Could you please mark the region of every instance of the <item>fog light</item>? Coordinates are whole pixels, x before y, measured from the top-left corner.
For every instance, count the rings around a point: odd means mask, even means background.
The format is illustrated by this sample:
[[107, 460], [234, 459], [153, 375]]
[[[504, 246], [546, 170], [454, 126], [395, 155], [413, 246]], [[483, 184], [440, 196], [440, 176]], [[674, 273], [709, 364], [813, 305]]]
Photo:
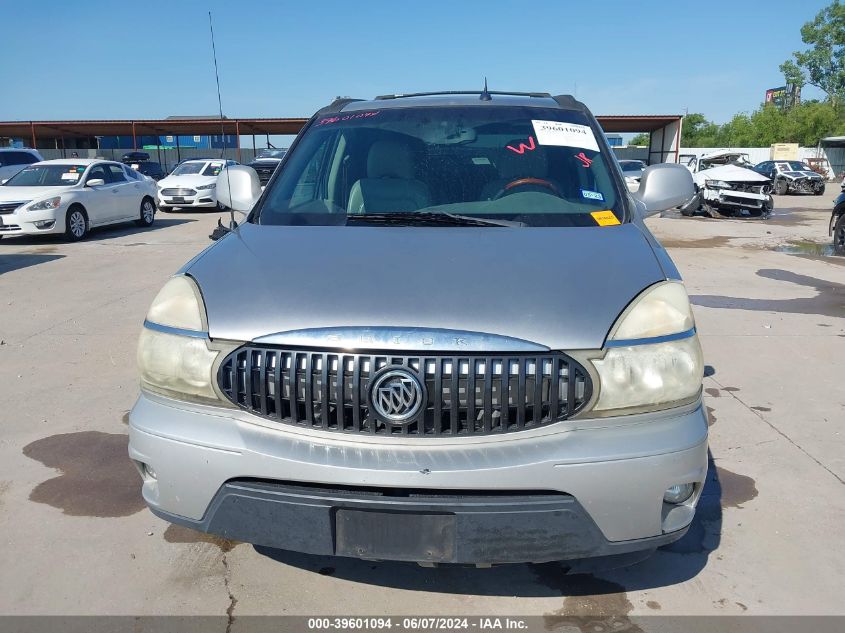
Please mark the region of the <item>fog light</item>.
[[694, 490], [694, 483], [686, 483], [684, 484], [677, 484], [670, 487], [664, 492], [664, 501], [673, 504], [680, 504], [687, 500], [692, 494]]
[[37, 221], [34, 223], [37, 228], [41, 229], [45, 229], [52, 228], [55, 223], [55, 220], [43, 220], [41, 221]]
[[144, 472], [145, 476], [147, 476], [153, 479], [157, 479], [157, 476], [155, 471], [151, 465], [145, 463], [144, 466]]

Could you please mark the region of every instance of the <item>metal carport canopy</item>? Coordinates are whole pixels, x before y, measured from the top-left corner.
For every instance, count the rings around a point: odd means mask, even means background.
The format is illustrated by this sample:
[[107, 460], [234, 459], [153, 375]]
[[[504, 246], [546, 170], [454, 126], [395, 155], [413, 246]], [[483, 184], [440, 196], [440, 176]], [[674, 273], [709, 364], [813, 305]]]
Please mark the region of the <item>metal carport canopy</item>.
[[[208, 135], [221, 134], [221, 130], [226, 134], [249, 135], [255, 134], [294, 135], [307, 123], [307, 118], [234, 118], [188, 119], [173, 118], [169, 119], [93, 120], [37, 121], [14, 121], [0, 122], [0, 137], [31, 139], [38, 136], [55, 137], [135, 136], [146, 135]], [[681, 115], [610, 115], [596, 117], [605, 132], [653, 132], [681, 119]]]

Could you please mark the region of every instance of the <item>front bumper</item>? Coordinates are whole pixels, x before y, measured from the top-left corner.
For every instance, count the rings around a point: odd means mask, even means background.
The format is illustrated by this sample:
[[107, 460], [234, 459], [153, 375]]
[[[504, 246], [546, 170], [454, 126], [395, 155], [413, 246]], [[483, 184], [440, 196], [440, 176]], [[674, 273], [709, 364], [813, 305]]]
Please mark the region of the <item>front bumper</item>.
[[181, 208], [204, 207], [217, 207], [217, 202], [216, 189], [208, 190], [197, 190], [195, 194], [191, 196], [177, 197], [162, 195], [161, 190], [157, 191], [157, 201], [159, 206], [176, 207]]
[[[64, 219], [66, 212], [66, 208], [62, 206], [57, 209], [50, 209], [38, 211], [23, 211], [19, 209], [12, 213], [0, 215], [0, 235], [4, 236], [63, 233], [65, 229]], [[40, 228], [37, 223], [43, 224]]]
[[773, 204], [772, 197], [767, 194], [761, 194], [731, 190], [703, 188], [702, 193], [703, 200], [711, 206], [733, 210], [742, 209], [747, 209], [762, 210], [766, 208], [772, 209]]
[[[130, 454], [144, 476], [143, 497], [154, 513], [170, 521], [237, 540], [297, 551], [384, 559], [470, 563], [537, 562], [592, 557], [652, 549], [682, 536], [692, 519], [707, 469], [707, 425], [700, 403], [685, 409], [596, 421], [570, 421], [514, 436], [471, 438], [461, 441], [422, 440], [397, 442], [270, 428], [244, 412], [182, 403], [143, 394], [130, 414]], [[695, 482], [694, 496], [681, 505], [664, 504], [662, 497], [669, 485]]]

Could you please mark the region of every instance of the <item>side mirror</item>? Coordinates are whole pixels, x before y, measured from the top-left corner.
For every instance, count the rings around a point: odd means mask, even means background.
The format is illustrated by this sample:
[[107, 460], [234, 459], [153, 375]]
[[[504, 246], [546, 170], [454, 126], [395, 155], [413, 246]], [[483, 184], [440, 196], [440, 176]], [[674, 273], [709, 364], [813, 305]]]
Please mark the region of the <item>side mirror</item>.
[[689, 170], [682, 165], [665, 163], [649, 166], [644, 170], [638, 191], [632, 194], [634, 198], [644, 204], [646, 217], [665, 210], [684, 205], [695, 196], [695, 188], [693, 179]]
[[216, 189], [218, 201], [224, 206], [241, 213], [249, 213], [261, 195], [262, 191], [259, 178], [256, 171], [250, 167], [238, 165], [227, 167], [221, 171], [217, 178], [217, 184]]
[[91, 179], [87, 180], [85, 186], [88, 187], [94, 187], [106, 185], [104, 179], [96, 178], [93, 179]]

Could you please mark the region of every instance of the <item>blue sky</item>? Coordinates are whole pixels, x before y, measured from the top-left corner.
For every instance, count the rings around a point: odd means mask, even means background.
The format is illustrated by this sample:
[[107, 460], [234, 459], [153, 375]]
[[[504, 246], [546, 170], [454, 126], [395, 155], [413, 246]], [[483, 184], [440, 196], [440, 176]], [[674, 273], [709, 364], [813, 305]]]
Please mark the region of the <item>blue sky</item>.
[[[799, 28], [830, 2], [823, 0], [656, 2], [645, 0], [618, 2], [510, 2], [490, 0], [342, 1], [237, 0], [196, 2], [185, 0], [130, 2], [90, 0], [85, 2], [0, 0], [3, 40], [0, 62], [0, 120], [143, 118], [216, 113], [217, 105], [206, 11], [213, 12], [225, 114], [232, 117], [308, 116], [338, 95], [365, 97], [394, 92], [480, 88], [485, 74], [492, 89], [574, 93], [597, 114], [683, 113], [685, 107], [722, 123], [736, 112], [754, 110], [763, 99], [765, 89], [783, 84], [778, 65], [802, 46]], [[820, 92], [807, 88], [805, 98], [818, 97]]]

